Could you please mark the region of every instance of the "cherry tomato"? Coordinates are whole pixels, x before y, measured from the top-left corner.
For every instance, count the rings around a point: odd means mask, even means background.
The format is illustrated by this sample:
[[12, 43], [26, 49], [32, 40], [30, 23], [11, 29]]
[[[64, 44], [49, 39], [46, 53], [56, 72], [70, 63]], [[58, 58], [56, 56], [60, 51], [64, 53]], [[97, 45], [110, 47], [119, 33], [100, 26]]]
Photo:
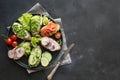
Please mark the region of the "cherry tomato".
[[7, 45], [11, 45], [12, 43], [12, 42], [11, 38], [7, 38], [5, 41]]
[[62, 33], [59, 32], [55, 33], [55, 37], [56, 39], [60, 39], [61, 38], [61, 34]]
[[16, 47], [18, 44], [18, 42], [17, 41], [13, 41], [11, 45], [12, 47]]
[[11, 36], [10, 38], [14, 41], [17, 40], [17, 36], [14, 34], [12, 35]]

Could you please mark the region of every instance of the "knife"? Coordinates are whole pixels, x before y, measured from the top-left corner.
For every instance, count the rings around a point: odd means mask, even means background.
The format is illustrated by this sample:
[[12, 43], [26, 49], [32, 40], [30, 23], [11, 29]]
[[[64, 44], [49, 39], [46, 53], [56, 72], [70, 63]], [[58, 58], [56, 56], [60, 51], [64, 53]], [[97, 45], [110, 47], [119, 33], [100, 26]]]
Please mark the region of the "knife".
[[76, 44], [72, 43], [68, 48], [66, 51], [65, 49], [65, 51], [61, 58], [56, 65], [51, 72], [47, 77], [47, 80], [51, 80], [53, 76], [57, 70], [59, 66], [60, 66], [62, 62], [66, 57], [67, 55], [74, 46]]

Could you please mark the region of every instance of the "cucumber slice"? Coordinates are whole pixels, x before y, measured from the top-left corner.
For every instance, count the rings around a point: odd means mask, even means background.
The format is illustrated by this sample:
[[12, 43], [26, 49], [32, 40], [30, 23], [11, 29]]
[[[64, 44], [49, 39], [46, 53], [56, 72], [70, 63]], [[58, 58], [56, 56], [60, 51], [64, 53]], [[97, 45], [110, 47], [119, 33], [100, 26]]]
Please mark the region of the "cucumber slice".
[[30, 55], [29, 58], [28, 62], [30, 66], [32, 66], [36, 64], [36, 60], [37, 60], [34, 55]]
[[34, 55], [30, 55], [28, 61], [30, 67], [37, 67], [39, 65], [40, 61], [40, 59], [39, 59], [35, 56]]
[[42, 57], [41, 60], [41, 65], [44, 67], [48, 66], [49, 62], [49, 61], [46, 57]]
[[52, 57], [51, 53], [50, 53], [46, 51], [46, 53], [45, 51], [42, 55], [42, 57], [46, 57], [50, 63], [51, 59], [52, 61]]
[[28, 62], [31, 68], [32, 67], [37, 67], [39, 65], [41, 57], [41, 53], [42, 53], [41, 49], [38, 45], [37, 47], [33, 48], [29, 57]]

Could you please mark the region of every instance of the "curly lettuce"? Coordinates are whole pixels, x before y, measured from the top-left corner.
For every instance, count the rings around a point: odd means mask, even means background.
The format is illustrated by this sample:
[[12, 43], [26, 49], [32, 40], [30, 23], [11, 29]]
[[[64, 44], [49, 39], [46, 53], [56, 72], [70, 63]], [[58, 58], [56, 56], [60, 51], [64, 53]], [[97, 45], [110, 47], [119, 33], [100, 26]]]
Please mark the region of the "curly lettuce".
[[30, 38], [32, 46], [35, 47], [37, 46], [37, 42], [38, 44], [41, 40], [41, 36], [37, 35], [35, 37], [31, 37], [31, 40]]
[[30, 31], [30, 20], [32, 16], [33, 15], [29, 13], [26, 13], [22, 14], [22, 16], [18, 18], [18, 20], [22, 25], [23, 29], [28, 30], [26, 31]]
[[27, 45], [25, 46], [24, 46], [26, 54], [26, 55], [30, 55], [31, 49], [31, 47]]

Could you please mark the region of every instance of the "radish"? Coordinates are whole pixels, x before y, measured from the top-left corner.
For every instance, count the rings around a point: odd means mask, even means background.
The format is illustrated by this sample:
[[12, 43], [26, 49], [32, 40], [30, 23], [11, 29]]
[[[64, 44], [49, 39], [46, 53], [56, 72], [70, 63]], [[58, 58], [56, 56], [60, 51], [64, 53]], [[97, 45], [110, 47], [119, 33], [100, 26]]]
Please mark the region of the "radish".
[[41, 40], [41, 43], [43, 47], [51, 51], [56, 51], [61, 49], [61, 47], [56, 41], [51, 38], [47, 37], [43, 37]]
[[15, 49], [11, 49], [13, 50], [9, 50], [8, 53], [8, 57], [11, 59], [15, 58], [14, 57]]
[[22, 47], [19, 48], [15, 50], [17, 51], [14, 53], [14, 59], [17, 60], [21, 58], [25, 53], [25, 49]]
[[21, 58], [25, 53], [25, 49], [22, 47], [16, 49], [12, 48], [14, 49], [8, 51], [8, 57], [11, 59], [17, 60]]

